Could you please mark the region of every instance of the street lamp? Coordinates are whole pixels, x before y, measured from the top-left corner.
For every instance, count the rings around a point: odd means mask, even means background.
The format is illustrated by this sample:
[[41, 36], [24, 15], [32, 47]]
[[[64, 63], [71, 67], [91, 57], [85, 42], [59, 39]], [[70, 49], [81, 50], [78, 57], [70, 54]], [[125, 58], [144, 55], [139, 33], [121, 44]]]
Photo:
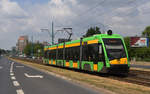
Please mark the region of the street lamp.
[[54, 43], [54, 34], [53, 30], [54, 32], [53, 28], [54, 30], [54, 25], [52, 21], [52, 34], [51, 34], [49, 29], [41, 29], [41, 31], [47, 31], [50, 37], [52, 37], [52, 46]]
[[43, 32], [47, 31], [49, 35], [50, 39], [51, 42], [51, 36], [52, 36], [49, 30], [50, 29], [41, 29], [40, 28], [41, 32]]

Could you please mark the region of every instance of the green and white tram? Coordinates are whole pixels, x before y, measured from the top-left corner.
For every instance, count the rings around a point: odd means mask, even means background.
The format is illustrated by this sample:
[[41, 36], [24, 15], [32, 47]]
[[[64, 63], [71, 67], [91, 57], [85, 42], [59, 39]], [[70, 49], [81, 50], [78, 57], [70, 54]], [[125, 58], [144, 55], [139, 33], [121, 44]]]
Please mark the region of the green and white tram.
[[82, 38], [78, 40], [75, 40], [58, 44], [44, 47], [44, 63], [47, 64], [65, 67], [78, 69], [83, 70], [91, 71], [96, 72], [102, 72], [107, 73], [111, 72], [120, 73], [128, 73], [129, 71], [129, 67], [130, 67], [128, 55], [126, 46], [125, 45], [123, 38], [120, 35], [116, 34], [112, 34], [112, 32], [108, 32], [108, 34], [100, 34], [94, 35], [90, 37]]

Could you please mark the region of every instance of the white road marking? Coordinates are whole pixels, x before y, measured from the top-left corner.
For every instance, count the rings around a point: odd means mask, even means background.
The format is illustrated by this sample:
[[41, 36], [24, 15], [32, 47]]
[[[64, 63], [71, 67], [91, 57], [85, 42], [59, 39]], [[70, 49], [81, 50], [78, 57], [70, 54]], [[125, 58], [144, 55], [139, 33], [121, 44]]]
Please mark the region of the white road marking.
[[0, 66], [0, 70], [1, 69], [4, 67]]
[[24, 73], [25, 76], [29, 78], [43, 78], [43, 76], [39, 75], [33, 75], [35, 76], [31, 75], [33, 76], [26, 74], [28, 73]]
[[13, 81], [13, 85], [17, 87], [18, 86], [19, 86], [21, 85], [17, 82], [19, 81]]
[[11, 76], [15, 75], [13, 74], [15, 73], [10, 73]]
[[11, 78], [12, 80], [16, 80], [16, 79], [13, 75]]
[[10, 72], [13, 72], [13, 68], [14, 62], [11, 63]]
[[24, 94], [23, 90], [22, 89], [18, 89], [17, 91], [16, 89], [17, 94]]
[[20, 68], [25, 67], [23, 66], [17, 66], [15, 67]]

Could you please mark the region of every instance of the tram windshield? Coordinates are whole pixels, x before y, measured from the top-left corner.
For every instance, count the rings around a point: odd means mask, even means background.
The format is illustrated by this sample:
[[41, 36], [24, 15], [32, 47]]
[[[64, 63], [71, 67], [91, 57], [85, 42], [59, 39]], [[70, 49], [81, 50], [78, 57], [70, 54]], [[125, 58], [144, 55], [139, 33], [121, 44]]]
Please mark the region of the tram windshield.
[[107, 39], [105, 38], [103, 39], [107, 53], [109, 60], [118, 59], [126, 57], [126, 53], [124, 47], [124, 46], [121, 39]]

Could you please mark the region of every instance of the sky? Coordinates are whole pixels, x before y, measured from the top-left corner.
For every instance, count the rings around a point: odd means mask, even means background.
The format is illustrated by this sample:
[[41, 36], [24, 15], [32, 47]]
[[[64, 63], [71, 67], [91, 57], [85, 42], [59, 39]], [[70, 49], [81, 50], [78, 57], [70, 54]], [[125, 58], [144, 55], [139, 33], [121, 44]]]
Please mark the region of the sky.
[[7, 49], [11, 49], [11, 47], [16, 45], [17, 40], [19, 36], [24, 35], [28, 35], [30, 41], [32, 36], [33, 36], [34, 41], [40, 40], [40, 42], [45, 41], [51, 42], [50, 36], [47, 31], [41, 33], [41, 29], [47, 29], [51, 32], [52, 28], [51, 24], [53, 20], [54, 25], [55, 39], [56, 42], [58, 38], [68, 38], [68, 37], [67, 33], [63, 32], [58, 32], [58, 30], [62, 30], [62, 28], [72, 28], [72, 30], [73, 34], [72, 39], [77, 39], [84, 35], [88, 28], [96, 26], [100, 27], [101, 32], [102, 31], [106, 31], [110, 29], [116, 34], [119, 34], [123, 36], [136, 36], [136, 35], [140, 36], [141, 32], [145, 29], [145, 27], [150, 25], [150, 0], [0, 0], [0, 48]]

